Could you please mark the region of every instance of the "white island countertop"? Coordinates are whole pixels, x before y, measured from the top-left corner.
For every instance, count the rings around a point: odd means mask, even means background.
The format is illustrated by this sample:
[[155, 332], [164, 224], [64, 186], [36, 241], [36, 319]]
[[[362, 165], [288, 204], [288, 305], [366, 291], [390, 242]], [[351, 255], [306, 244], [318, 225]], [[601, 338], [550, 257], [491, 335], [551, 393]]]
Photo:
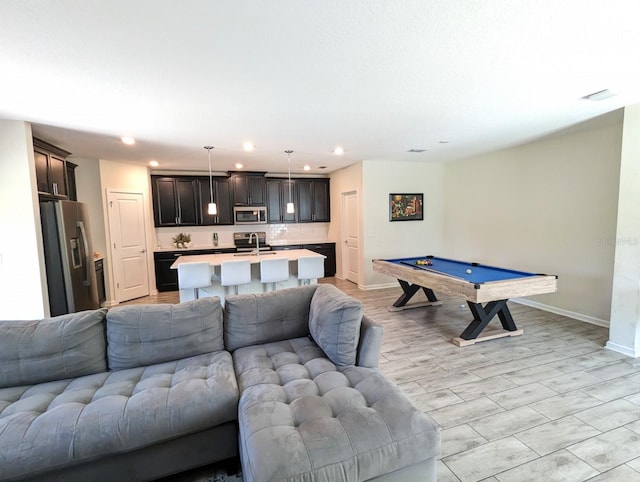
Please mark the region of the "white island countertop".
[[212, 266], [220, 266], [223, 261], [240, 260], [248, 260], [253, 264], [259, 264], [262, 259], [267, 259], [284, 258], [290, 261], [296, 261], [301, 257], [310, 256], [326, 258], [325, 256], [310, 250], [304, 249], [293, 249], [291, 250], [263, 251], [259, 255], [248, 253], [232, 253], [212, 254], [190, 255], [183, 255], [177, 258], [175, 262], [171, 265], [171, 269], [177, 269], [177, 266], [184, 263], [197, 262], [207, 262]]

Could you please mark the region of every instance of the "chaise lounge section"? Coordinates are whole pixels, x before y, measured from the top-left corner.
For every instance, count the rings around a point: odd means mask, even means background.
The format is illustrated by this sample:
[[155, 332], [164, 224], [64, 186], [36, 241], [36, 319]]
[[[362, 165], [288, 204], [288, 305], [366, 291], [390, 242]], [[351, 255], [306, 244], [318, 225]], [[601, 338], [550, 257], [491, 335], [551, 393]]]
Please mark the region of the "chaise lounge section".
[[411, 481], [435, 481], [440, 438], [437, 426], [429, 417], [415, 408], [394, 383], [376, 369], [383, 329], [362, 314], [362, 304], [331, 285], [313, 285], [297, 289], [276, 292], [228, 297], [225, 306], [225, 344], [232, 353], [241, 395], [239, 406], [240, 452], [244, 481], [249, 482], [284, 481], [360, 481], [366, 480]]

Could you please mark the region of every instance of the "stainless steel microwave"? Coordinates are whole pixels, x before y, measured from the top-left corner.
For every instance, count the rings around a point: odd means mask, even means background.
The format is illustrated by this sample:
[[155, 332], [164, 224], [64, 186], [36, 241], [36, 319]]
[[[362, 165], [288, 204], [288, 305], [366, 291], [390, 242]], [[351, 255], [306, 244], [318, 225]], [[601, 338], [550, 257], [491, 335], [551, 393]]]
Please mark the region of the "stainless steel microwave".
[[265, 206], [241, 206], [239, 207], [234, 207], [234, 224], [267, 224], [267, 212]]

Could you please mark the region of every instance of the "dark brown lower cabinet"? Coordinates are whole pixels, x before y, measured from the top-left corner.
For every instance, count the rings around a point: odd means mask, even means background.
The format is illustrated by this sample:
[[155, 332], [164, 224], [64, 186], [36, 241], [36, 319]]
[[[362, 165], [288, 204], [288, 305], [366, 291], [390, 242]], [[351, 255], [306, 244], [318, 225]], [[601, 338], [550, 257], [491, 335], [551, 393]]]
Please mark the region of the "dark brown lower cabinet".
[[303, 244], [301, 248], [310, 250], [326, 256], [325, 261], [325, 277], [335, 276], [336, 270], [336, 264], [335, 243], [320, 243], [316, 244]]
[[171, 266], [179, 256], [186, 255], [212, 254], [231, 253], [236, 252], [235, 248], [220, 248], [222, 249], [200, 250], [190, 250], [172, 251], [154, 252], [154, 263], [155, 269], [156, 289], [160, 292], [175, 291], [179, 289], [178, 282], [177, 270], [171, 268]]

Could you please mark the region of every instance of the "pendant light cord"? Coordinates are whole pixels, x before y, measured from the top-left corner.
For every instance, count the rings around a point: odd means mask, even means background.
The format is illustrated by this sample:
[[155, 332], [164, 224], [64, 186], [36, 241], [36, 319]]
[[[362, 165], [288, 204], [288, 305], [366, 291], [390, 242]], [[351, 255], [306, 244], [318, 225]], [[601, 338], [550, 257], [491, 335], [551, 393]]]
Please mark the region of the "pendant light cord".
[[292, 199], [291, 190], [292, 192], [291, 185], [291, 160], [290, 156], [293, 151], [294, 150], [286, 150], [285, 153], [287, 153], [288, 159], [288, 170], [289, 198], [289, 203], [292, 203]]
[[210, 194], [210, 203], [213, 203], [213, 195], [212, 178], [211, 159], [210, 155], [211, 153], [211, 149], [215, 148], [212, 146], [204, 146], [204, 148], [208, 150], [208, 160], [209, 174]]

